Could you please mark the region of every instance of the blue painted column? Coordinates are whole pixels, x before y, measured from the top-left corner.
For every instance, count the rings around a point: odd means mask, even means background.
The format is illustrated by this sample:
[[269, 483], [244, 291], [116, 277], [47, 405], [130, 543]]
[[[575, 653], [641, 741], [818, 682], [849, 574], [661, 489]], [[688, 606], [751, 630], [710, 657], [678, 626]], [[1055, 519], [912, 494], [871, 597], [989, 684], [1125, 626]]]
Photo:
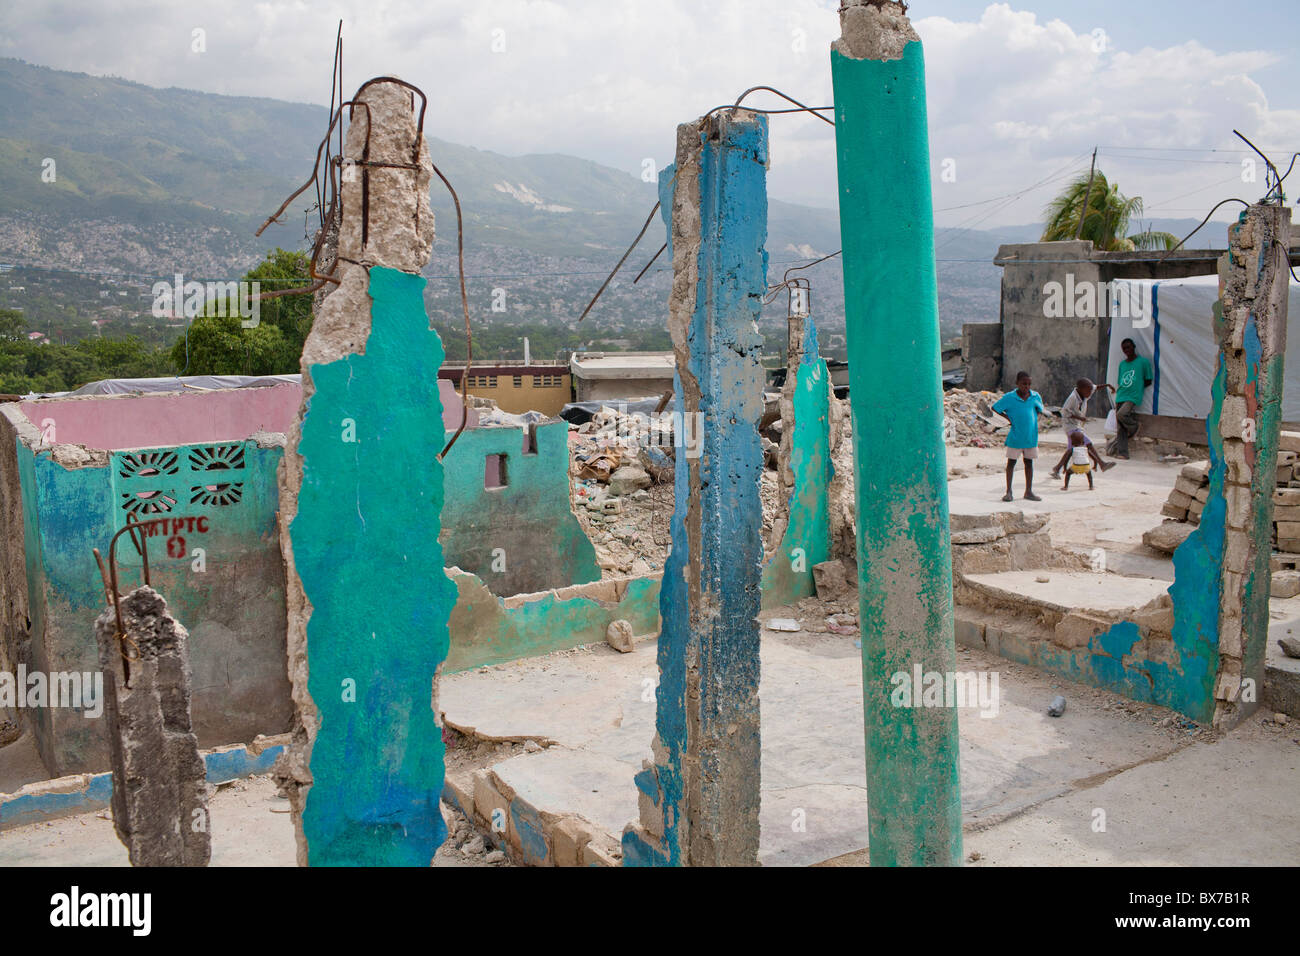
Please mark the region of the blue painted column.
[[870, 856], [872, 866], [961, 864], [961, 829], [957, 713], [950, 701], [933, 707], [892, 693], [919, 668], [927, 682], [955, 671], [950, 537], [932, 210], [922, 46], [898, 3], [870, 4], [849, 0], [841, 11], [842, 37], [832, 49], [847, 338], [853, 426]]
[[654, 763], [637, 775], [641, 824], [628, 826], [623, 836], [624, 865], [752, 865], [757, 863], [760, 800], [759, 653], [760, 565], [762, 560], [760, 481], [763, 464], [757, 424], [763, 410], [762, 338], [756, 325], [766, 284], [766, 197], [767, 127], [766, 118], [738, 108], [678, 127], [676, 162], [660, 175], [660, 190], [674, 270], [669, 322], [676, 356], [676, 411], [699, 419], [700, 454], [693, 458], [677, 448], [672, 544], [663, 577]]

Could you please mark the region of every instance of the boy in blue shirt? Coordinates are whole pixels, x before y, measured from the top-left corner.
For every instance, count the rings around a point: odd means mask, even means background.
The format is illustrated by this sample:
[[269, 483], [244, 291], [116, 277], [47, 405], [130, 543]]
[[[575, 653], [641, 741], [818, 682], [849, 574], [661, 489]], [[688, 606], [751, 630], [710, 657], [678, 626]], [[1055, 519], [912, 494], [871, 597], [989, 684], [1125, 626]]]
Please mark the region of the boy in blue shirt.
[[1038, 416], [1046, 412], [1040, 395], [1031, 389], [1031, 379], [1027, 372], [1021, 371], [1016, 376], [1016, 389], [1004, 395], [993, 407], [993, 411], [1007, 419], [1011, 426], [1006, 441], [1007, 464], [1006, 469], [1006, 493], [1002, 500], [1006, 502], [1013, 501], [1012, 485], [1017, 459], [1024, 457], [1025, 487], [1024, 499], [1032, 501], [1042, 500], [1032, 492], [1033, 470], [1033, 461], [1038, 455]]

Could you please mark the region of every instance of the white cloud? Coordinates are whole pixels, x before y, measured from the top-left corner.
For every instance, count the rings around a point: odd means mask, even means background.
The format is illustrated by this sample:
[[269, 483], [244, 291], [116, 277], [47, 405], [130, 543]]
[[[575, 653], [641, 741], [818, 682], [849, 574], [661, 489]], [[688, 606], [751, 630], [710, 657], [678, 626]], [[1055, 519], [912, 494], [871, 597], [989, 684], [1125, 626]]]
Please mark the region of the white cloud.
[[[458, 3], [416, 0], [231, 0], [221, 4], [128, 0], [72, 4], [10, 4], [0, 16], [0, 52], [58, 68], [119, 75], [145, 84], [325, 103], [336, 23], [343, 17], [347, 92], [372, 75], [394, 73], [419, 85], [430, 95], [429, 128], [438, 137], [510, 154], [557, 151], [586, 157], [639, 174], [645, 157], [661, 167], [671, 160], [675, 126], [757, 84], [773, 85], [814, 106], [831, 103], [829, 45], [839, 34], [835, 0], [662, 0], [652, 5], [589, 0], [477, 0]], [[1162, 152], [1152, 156], [1202, 163], [1143, 160], [1105, 146], [1242, 147], [1230, 134], [1235, 126], [1264, 146], [1300, 148], [1300, 112], [1270, 109], [1265, 91], [1251, 74], [1276, 59], [1269, 53], [1213, 50], [1214, 39], [1138, 50], [1117, 49], [1108, 36], [1101, 44], [1089, 24], [1040, 19], [1021, 3], [991, 3], [975, 21], [922, 17], [914, 22], [925, 43], [936, 208], [964, 205], [1019, 191], [1059, 170], [1085, 169], [1093, 145], [1102, 144], [1101, 165], [1125, 189], [1154, 203], [1200, 189], [1171, 207], [1208, 206], [1229, 193], [1241, 155]], [[835, 158], [831, 128], [808, 116], [773, 116], [771, 190], [774, 197], [832, 206], [835, 200]], [[938, 214], [940, 223], [991, 225], [1034, 221], [1060, 180], [1045, 184], [1004, 209], [996, 203]], [[190, 52], [191, 30], [206, 29], [207, 53]], [[955, 159], [956, 182], [940, 180], [941, 159]], [[781, 105], [769, 94], [755, 94], [754, 105]], [[1168, 214], [1193, 217], [1191, 208]]]

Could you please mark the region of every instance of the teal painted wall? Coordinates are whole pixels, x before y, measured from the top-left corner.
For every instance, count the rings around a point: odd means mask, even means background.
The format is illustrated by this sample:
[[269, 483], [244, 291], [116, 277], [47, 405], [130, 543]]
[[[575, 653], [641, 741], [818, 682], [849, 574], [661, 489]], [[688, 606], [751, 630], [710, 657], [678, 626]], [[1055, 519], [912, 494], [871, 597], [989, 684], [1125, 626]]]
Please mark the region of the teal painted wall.
[[[130, 514], [150, 524], [149, 550], [152, 585], [166, 598], [170, 613], [190, 631], [193, 724], [201, 746], [212, 747], [287, 731], [292, 717], [285, 669], [284, 580], [275, 522], [278, 500], [276, 469], [283, 451], [246, 442], [220, 443], [238, 467], [199, 471], [189, 465], [191, 454], [203, 459], [211, 445], [110, 453], [109, 467], [65, 468], [45, 452], [34, 453], [19, 442], [18, 456], [25, 515], [29, 601], [33, 623], [28, 668], [46, 671], [99, 669], [92, 624], [105, 605], [102, 581], [92, 548], [107, 556], [109, 541]], [[102, 724], [67, 709], [31, 711], [39, 753], [52, 775], [99, 770], [108, 766], [107, 737]], [[119, 586], [124, 592], [140, 584], [140, 558], [125, 535], [118, 545]], [[215, 475], [231, 486], [218, 502], [204, 487]], [[135, 475], [141, 460], [164, 466], [156, 476]], [[169, 521], [164, 533], [156, 522]], [[137, 495], [155, 493], [147, 502]], [[166, 506], [167, 512], [143, 511]]]
[[[446, 496], [441, 538], [446, 563], [477, 575], [493, 593], [502, 596], [534, 592], [599, 580], [600, 572], [593, 547], [571, 510], [569, 479], [568, 423], [561, 421], [536, 425], [536, 454], [524, 454], [525, 429], [496, 427], [468, 429], [461, 434], [444, 462]], [[488, 455], [505, 455], [507, 486], [485, 489], [485, 465]]]
[[465, 573], [452, 575], [459, 593], [450, 619], [451, 647], [443, 673], [452, 673], [477, 667], [548, 654], [555, 651], [605, 641], [609, 623], [623, 618], [631, 624], [635, 635], [658, 634], [659, 578], [645, 577], [627, 581], [623, 596], [618, 602], [600, 601], [584, 597], [563, 598], [551, 592], [520, 606], [506, 608], [502, 600], [489, 592], [478, 577]]
[[812, 567], [831, 558], [828, 492], [833, 473], [830, 445], [830, 388], [827, 364], [818, 354], [817, 336], [814, 322], [810, 317], [806, 323], [801, 363], [793, 371], [796, 377], [793, 397], [794, 417], [790, 463], [794, 484], [789, 504], [789, 518], [780, 546], [762, 570], [762, 605], [764, 609], [787, 605], [815, 593]]
[[[363, 352], [308, 369], [315, 390], [307, 404], [298, 448], [303, 468], [297, 515], [289, 525], [295, 564], [312, 611], [306, 627], [309, 691], [321, 721], [309, 759], [313, 781], [303, 810], [302, 825], [310, 865], [428, 865], [446, 833], [439, 802], [444, 780], [444, 746], [432, 704], [433, 682], [449, 648], [448, 619], [457, 594], [446, 574], [439, 537], [444, 496], [444, 467], [437, 459], [445, 438], [435, 383], [445, 351], [423, 308], [423, 277], [377, 266], [369, 271], [372, 327]], [[459, 445], [447, 459], [456, 468]]]

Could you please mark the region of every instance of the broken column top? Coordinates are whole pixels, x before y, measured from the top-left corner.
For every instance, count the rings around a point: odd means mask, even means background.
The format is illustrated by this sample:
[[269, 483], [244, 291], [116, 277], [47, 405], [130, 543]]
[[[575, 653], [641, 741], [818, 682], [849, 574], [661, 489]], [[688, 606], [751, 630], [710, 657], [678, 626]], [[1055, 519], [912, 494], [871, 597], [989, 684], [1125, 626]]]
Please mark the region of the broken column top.
[[889, 0], [843, 0], [840, 12], [842, 38], [833, 42], [832, 48], [844, 56], [854, 59], [890, 60], [901, 59], [908, 43], [921, 40], [906, 15], [906, 4]]

